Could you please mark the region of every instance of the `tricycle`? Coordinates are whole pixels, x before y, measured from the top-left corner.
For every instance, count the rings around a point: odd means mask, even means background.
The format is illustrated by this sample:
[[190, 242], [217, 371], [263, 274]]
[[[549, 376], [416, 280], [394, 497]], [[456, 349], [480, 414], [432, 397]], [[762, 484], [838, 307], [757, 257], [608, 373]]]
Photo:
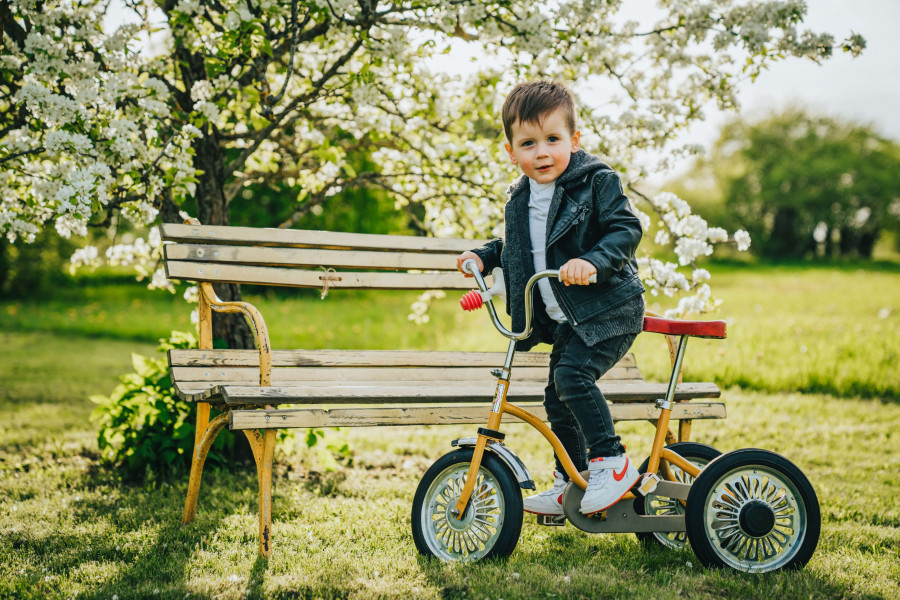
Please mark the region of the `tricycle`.
[[692, 442], [665, 444], [678, 379], [689, 337], [725, 338], [725, 321], [691, 321], [645, 316], [643, 331], [677, 336], [679, 341], [665, 397], [655, 401], [659, 410], [650, 455], [638, 470], [643, 474], [630, 492], [604, 512], [586, 515], [579, 511], [589, 472], [579, 472], [550, 427], [529, 411], [507, 402], [516, 342], [530, 336], [533, 317], [532, 287], [543, 277], [559, 277], [559, 270], [544, 270], [531, 277], [525, 291], [526, 325], [521, 333], [512, 332], [500, 322], [492, 298], [503, 293], [502, 273], [497, 269], [490, 289], [471, 259], [462, 268], [473, 275], [479, 289], [466, 294], [460, 304], [468, 311], [486, 305], [494, 327], [510, 341], [504, 366], [491, 372], [498, 377], [486, 426], [478, 429], [475, 436], [452, 441], [456, 449], [438, 459], [425, 473], [415, 493], [411, 518], [413, 538], [419, 552], [446, 561], [471, 561], [511, 555], [520, 537], [524, 514], [521, 489], [536, 489], [526, 467], [506, 443], [499, 426], [505, 413], [517, 418], [538, 430], [559, 456], [569, 480], [562, 497], [564, 516], [537, 515], [539, 525], [563, 526], [568, 522], [587, 533], [635, 533], [643, 543], [676, 549], [688, 544], [703, 565], [758, 573], [803, 567], [816, 549], [820, 530], [820, 511], [815, 491], [803, 472], [785, 457], [767, 450], [748, 448], [722, 453], [710, 446]]

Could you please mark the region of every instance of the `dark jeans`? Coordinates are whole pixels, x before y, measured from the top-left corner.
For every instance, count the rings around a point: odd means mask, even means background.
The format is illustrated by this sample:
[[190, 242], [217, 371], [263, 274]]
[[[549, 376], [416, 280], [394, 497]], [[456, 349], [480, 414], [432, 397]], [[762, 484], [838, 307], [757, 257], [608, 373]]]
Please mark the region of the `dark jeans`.
[[[594, 382], [609, 370], [627, 353], [637, 334], [628, 334], [604, 340], [591, 347], [586, 346], [568, 323], [562, 323], [556, 328], [550, 360], [550, 371], [544, 402], [551, 428], [561, 442], [579, 471], [586, 470], [588, 460], [598, 457], [617, 456], [624, 453], [624, 448], [615, 432], [608, 404]], [[559, 473], [566, 474], [557, 455], [556, 468]]]

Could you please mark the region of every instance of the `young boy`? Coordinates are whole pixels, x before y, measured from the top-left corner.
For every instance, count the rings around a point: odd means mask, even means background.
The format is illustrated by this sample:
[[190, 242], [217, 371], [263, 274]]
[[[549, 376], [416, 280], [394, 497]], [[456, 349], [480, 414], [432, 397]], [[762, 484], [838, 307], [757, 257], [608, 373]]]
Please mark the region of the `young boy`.
[[[630, 209], [618, 177], [609, 166], [579, 148], [580, 132], [576, 130], [573, 96], [561, 85], [547, 80], [518, 84], [506, 99], [502, 112], [508, 156], [526, 175], [513, 184], [505, 212], [505, 237], [456, 258], [459, 270], [466, 259], [474, 259], [483, 274], [500, 265], [504, 271], [513, 330], [523, 330], [525, 322], [523, 299], [526, 282], [535, 272], [549, 268], [560, 270], [562, 283], [554, 279], [541, 279], [534, 304], [534, 331], [516, 346], [526, 351], [540, 342], [552, 343], [549, 378], [544, 401], [551, 427], [580, 471], [590, 470], [590, 480], [580, 508], [583, 514], [601, 512], [619, 500], [639, 480], [639, 472], [627, 457], [613, 426], [608, 405], [595, 382], [624, 356], [642, 327], [645, 304], [634, 255], [643, 233], [639, 221]], [[553, 489], [525, 498], [525, 510], [536, 514], [563, 515], [562, 494], [568, 478], [557, 455]], [[597, 273], [597, 283], [589, 285], [588, 277]]]

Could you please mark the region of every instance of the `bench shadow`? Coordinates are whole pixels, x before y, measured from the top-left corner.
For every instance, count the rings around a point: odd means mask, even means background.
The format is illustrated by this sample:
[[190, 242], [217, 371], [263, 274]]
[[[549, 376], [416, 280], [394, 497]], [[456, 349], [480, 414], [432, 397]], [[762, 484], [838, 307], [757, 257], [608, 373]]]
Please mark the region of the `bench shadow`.
[[[98, 532], [86, 535], [53, 536], [51, 545], [55, 553], [65, 549], [66, 560], [55, 562], [67, 573], [98, 562], [115, 562], [118, 569], [115, 575], [83, 594], [90, 597], [149, 597], [154, 596], [203, 598], [212, 597], [221, 592], [199, 592], [192, 586], [188, 569], [195, 555], [220, 528], [220, 523], [242, 503], [231, 498], [221, 501], [221, 494], [209, 494], [204, 507], [203, 488], [196, 520], [182, 527], [181, 521], [188, 475], [181, 476], [175, 485], [151, 487], [120, 482], [101, 467], [87, 472], [80, 483], [87, 488], [101, 486], [118, 489], [121, 493], [115, 496], [106, 495], [95, 499], [79, 501], [74, 511], [76, 521], [99, 523]], [[266, 558], [257, 556], [244, 592], [254, 598], [261, 595], [268, 563]], [[204, 477], [204, 487], [208, 491], [218, 484], [223, 489], [231, 487], [221, 480], [241, 475], [211, 469]], [[115, 538], [102, 532], [107, 529], [116, 531]], [[115, 540], [140, 540], [138, 544], [120, 541], [117, 546]]]

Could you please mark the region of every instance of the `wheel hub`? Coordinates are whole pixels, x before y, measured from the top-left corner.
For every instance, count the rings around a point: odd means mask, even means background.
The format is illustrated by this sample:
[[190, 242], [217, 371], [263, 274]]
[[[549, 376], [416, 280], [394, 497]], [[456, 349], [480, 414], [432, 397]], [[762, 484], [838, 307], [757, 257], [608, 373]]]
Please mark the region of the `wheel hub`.
[[756, 538], [764, 537], [772, 531], [776, 522], [776, 517], [774, 512], [770, 506], [766, 503], [758, 500], [753, 500], [744, 505], [741, 509], [739, 515], [739, 524], [741, 529], [750, 536]]
[[471, 525], [474, 519], [475, 512], [473, 509], [473, 503], [470, 501], [467, 505], [463, 515], [459, 520], [452, 513], [459, 498], [457, 495], [446, 508], [446, 521], [449, 527], [456, 531], [464, 531]]

